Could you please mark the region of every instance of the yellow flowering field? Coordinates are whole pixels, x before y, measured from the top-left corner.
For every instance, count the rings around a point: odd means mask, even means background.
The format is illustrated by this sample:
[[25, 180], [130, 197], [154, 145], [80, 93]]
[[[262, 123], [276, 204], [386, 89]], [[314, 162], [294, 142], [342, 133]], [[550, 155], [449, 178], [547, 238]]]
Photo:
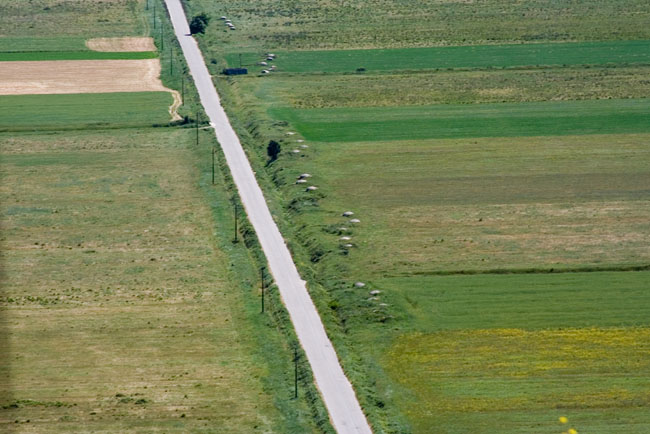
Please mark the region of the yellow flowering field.
[[413, 423], [414, 432], [426, 432], [434, 426], [446, 432], [530, 432], [543, 432], [555, 424], [560, 413], [567, 413], [590, 428], [587, 432], [614, 432], [616, 419], [599, 417], [608, 412], [617, 412], [627, 420], [640, 418], [631, 432], [649, 432], [650, 417], [644, 416], [650, 403], [650, 388], [639, 378], [650, 371], [650, 328], [577, 328], [529, 331], [518, 329], [502, 329], [446, 331], [428, 334], [414, 333], [400, 337], [387, 352], [384, 364], [387, 374], [405, 389], [395, 391], [402, 410]]

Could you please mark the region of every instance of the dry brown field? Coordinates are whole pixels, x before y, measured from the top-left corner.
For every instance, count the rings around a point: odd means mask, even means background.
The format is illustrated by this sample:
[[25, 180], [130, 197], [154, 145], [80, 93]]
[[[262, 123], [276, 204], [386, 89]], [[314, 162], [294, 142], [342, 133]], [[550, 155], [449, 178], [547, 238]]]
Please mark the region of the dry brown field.
[[181, 118], [176, 112], [182, 101], [178, 92], [164, 86], [160, 79], [160, 59], [141, 59], [139, 60], [102, 60], [38, 61], [3, 62], [0, 71], [0, 95], [60, 94], [164, 91], [171, 92], [174, 97], [174, 103], [168, 108], [173, 121]]
[[3, 62], [0, 72], [0, 95], [53, 94], [88, 93], [133, 92], [150, 91], [171, 91], [160, 82], [160, 63], [158, 59], [142, 59], [140, 60], [87, 60]]
[[157, 50], [152, 37], [122, 37], [120, 38], [94, 38], [86, 41], [86, 46], [90, 49], [95, 51], [110, 52], [140, 52], [155, 51]]

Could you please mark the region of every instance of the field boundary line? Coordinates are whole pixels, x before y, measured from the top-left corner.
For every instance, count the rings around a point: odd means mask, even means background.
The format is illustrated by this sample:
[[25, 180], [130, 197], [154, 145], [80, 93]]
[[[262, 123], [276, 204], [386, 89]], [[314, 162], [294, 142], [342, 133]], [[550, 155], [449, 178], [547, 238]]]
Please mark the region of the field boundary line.
[[466, 270], [443, 270], [423, 271], [406, 273], [384, 274], [385, 278], [416, 276], [441, 276], [464, 275], [488, 275], [523, 274], [560, 274], [577, 273], [600, 272], [619, 272], [646, 271], [650, 270], [650, 264], [644, 264], [640, 265], [616, 266], [590, 266], [566, 268], [533, 268], [511, 269]]

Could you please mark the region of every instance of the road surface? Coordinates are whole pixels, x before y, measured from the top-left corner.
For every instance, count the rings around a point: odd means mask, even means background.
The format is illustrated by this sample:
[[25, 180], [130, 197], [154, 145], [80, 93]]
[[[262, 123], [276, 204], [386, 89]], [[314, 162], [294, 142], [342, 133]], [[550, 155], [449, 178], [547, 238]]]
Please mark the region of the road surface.
[[338, 358], [317, 311], [297, 270], [286, 244], [273, 219], [246, 155], [223, 109], [204, 60], [193, 37], [189, 36], [189, 25], [179, 0], [165, 0], [175, 32], [195, 82], [202, 104], [214, 127], [217, 138], [222, 148], [249, 220], [255, 230], [284, 303], [289, 313], [297, 335], [311, 366], [317, 386], [328, 410], [332, 424], [338, 433], [368, 433], [372, 432], [349, 381], [342, 370]]

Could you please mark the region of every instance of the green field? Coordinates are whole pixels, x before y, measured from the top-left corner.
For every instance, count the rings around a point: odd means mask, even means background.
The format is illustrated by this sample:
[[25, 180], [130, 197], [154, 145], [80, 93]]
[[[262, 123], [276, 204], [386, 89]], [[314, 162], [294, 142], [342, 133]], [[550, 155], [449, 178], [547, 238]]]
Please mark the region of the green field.
[[271, 117], [288, 121], [308, 140], [330, 142], [397, 140], [437, 138], [509, 137], [522, 136], [641, 133], [650, 131], [650, 100], [646, 99], [572, 101], [465, 105], [451, 105], [350, 108], [294, 109], [275, 108], [270, 110]]
[[645, 290], [650, 282], [650, 271], [633, 272], [605, 272], [495, 275], [491, 274], [465, 276], [461, 275], [443, 276], [393, 277], [376, 281], [374, 285], [384, 290], [391, 302], [398, 304], [410, 315], [413, 332], [436, 332], [469, 329], [512, 329], [541, 330], [551, 328], [632, 327], [648, 325], [650, 294]]
[[3, 0], [0, 6], [0, 37], [67, 38], [81, 37], [85, 39], [92, 37], [111, 37], [140, 35], [148, 32], [141, 12], [144, 8], [144, 0], [114, 0], [108, 1], [68, 0], [64, 1], [54, 0]]
[[[646, 105], [646, 100], [596, 100], [584, 101], [435, 106], [448, 118], [438, 121], [469, 126], [482, 135], [498, 136], [468, 139], [421, 139], [411, 119], [433, 108], [425, 106], [403, 107], [268, 110], [271, 115], [290, 122], [287, 128], [296, 129], [311, 147], [295, 158], [289, 152], [275, 176], [291, 206], [292, 222], [302, 228], [300, 238], [318, 265], [313, 266], [335, 302], [330, 302], [372, 376], [379, 399], [399, 408], [413, 432], [503, 432], [547, 432], [559, 428], [558, 416], [567, 416], [578, 431], [608, 433], [620, 430], [643, 433], [650, 425], [647, 409], [650, 401], [646, 388], [648, 319], [646, 288], [650, 282], [649, 271], [622, 271], [649, 267], [647, 215], [650, 211], [648, 133], [635, 134], [627, 121], [608, 129], [619, 104]], [[555, 135], [579, 115], [584, 120], [601, 113], [601, 129], [609, 134]], [[554, 123], [530, 122], [539, 136], [530, 138], [528, 128], [514, 129], [516, 116], [543, 119], [551, 113], [561, 114]], [[294, 179], [302, 172], [311, 173], [310, 183], [319, 187], [316, 208]], [[328, 132], [311, 133], [303, 115], [313, 113], [311, 120], [331, 124]], [[351, 209], [362, 222], [351, 226], [340, 214]], [[389, 125], [411, 140], [396, 140], [387, 131]], [[475, 127], [487, 117], [497, 123], [499, 128]], [[351, 236], [352, 248], [342, 249], [341, 235]], [[368, 284], [363, 290], [350, 289], [358, 279]], [[644, 125], [647, 114], [638, 116], [633, 124]], [[337, 129], [336, 121], [348, 122], [350, 129]], [[265, 86], [269, 95], [276, 95], [272, 85]], [[260, 107], [272, 106], [274, 101], [264, 100]]]
[[271, 102], [275, 105], [301, 109], [311, 108], [407, 106], [441, 104], [466, 104], [547, 101], [607, 99], [628, 99], [650, 94], [650, 82], [645, 78], [650, 72], [650, 67], [618, 67], [613, 68], [605, 67], [584, 68], [580, 67], [512, 70], [445, 71], [410, 74], [389, 73], [337, 75], [334, 79], [329, 75], [276, 75], [271, 79], [242, 81], [237, 85], [259, 98], [257, 105], [261, 101]]
[[569, 3], [560, 1], [540, 2], [536, 0], [512, 2], [493, 0], [481, 3], [478, 9], [475, 3], [458, 1], [423, 2], [418, 0], [388, 1], [376, 0], [320, 3], [298, 2], [291, 0], [262, 0], [252, 3], [246, 0], [235, 0], [224, 3], [217, 3], [207, 0], [193, 0], [187, 4], [192, 11], [204, 10], [216, 17], [227, 15], [236, 25], [237, 31], [231, 32], [218, 23], [210, 26], [205, 38], [211, 50], [231, 52], [254, 52], [268, 50], [311, 50], [326, 49], [427, 47], [446, 45], [474, 45], [524, 42], [642, 40], [650, 40], [650, 30], [647, 25], [650, 15], [646, 2], [642, 0], [620, 0], [613, 2], [591, 0]]
[[[273, 329], [253, 327], [238, 279], [230, 271], [233, 259], [217, 248], [217, 236], [226, 229], [215, 225], [212, 208], [199, 185], [206, 168], [193, 148], [195, 132], [190, 129], [134, 129], [12, 134], [0, 134], [3, 182], [0, 188], [3, 235], [2, 318], [3, 322], [0, 430], [63, 432], [98, 431], [144, 431], [189, 432], [223, 430], [230, 432], [306, 432], [286, 422], [287, 414], [279, 415], [271, 394], [267, 393], [269, 369], [254, 337], [266, 333], [269, 344], [278, 345]], [[227, 198], [214, 196], [217, 206], [225, 206]], [[283, 361], [278, 351], [272, 356], [281, 368]]]
[[88, 51], [25, 51], [23, 52], [0, 52], [0, 61], [34, 61], [57, 60], [113, 60], [136, 59], [148, 59], [157, 57], [157, 53], [153, 52], [110, 52]]
[[[262, 7], [212, 9], [233, 19], [240, 33], [209, 34], [201, 41], [207, 56], [237, 65], [241, 51], [243, 64], [257, 63], [268, 50], [277, 53], [278, 74], [217, 80], [251, 154], [259, 156], [257, 172], [275, 202], [301, 270], [320, 292], [321, 315], [338, 319], [329, 331], [343, 342], [342, 357], [362, 395], [377, 432], [424, 433], [562, 432], [558, 416], [567, 416], [578, 432], [645, 432], [649, 429], [647, 381], [648, 302], [645, 289], [650, 281], [648, 246], [650, 199], [647, 187], [650, 177], [647, 36], [618, 41], [590, 11], [583, 22], [556, 34], [545, 30], [565, 26], [573, 11], [586, 5], [569, 5], [566, 18], [554, 15], [559, 4], [544, 5], [551, 25], [517, 18], [517, 26], [495, 25], [498, 16], [507, 22], [510, 9], [534, 15], [528, 2], [514, 6], [491, 1], [472, 16], [459, 4], [434, 6], [454, 8], [453, 29], [439, 22], [437, 30], [450, 38], [415, 42], [426, 25], [412, 17], [409, 29], [379, 29], [378, 19], [360, 18], [371, 4], [379, 10], [388, 4], [351, 2], [356, 14], [329, 16], [330, 29], [319, 28], [325, 17], [299, 21], [308, 8], [267, 20], [293, 21], [281, 29], [248, 25]], [[265, 144], [271, 139], [281, 140], [283, 152], [279, 160], [266, 166]], [[311, 193], [295, 181], [300, 173], [311, 173], [308, 184], [319, 188]], [[423, 8], [406, 1], [412, 12], [436, 22]], [[526, 26], [540, 38], [513, 37]], [[588, 39], [584, 22], [602, 37]], [[366, 39], [365, 26], [372, 27], [376, 40]], [[355, 224], [340, 213], [354, 210]], [[532, 40], [555, 43], [509, 44]], [[358, 281], [367, 283], [362, 290], [353, 285]]]
[[[293, 205], [292, 218], [311, 252], [321, 255], [315, 269], [336, 302], [330, 304], [344, 322], [346, 331], [373, 376], [380, 399], [398, 407], [414, 432], [497, 432], [547, 432], [560, 428], [556, 418], [567, 415], [578, 431], [606, 433], [621, 429], [640, 434], [648, 430], [646, 375], [648, 316], [646, 288], [650, 282], [650, 273], [627, 271], [560, 273], [556, 271], [643, 268], [650, 264], [647, 251], [649, 227], [645, 217], [650, 211], [648, 133], [466, 139], [345, 142], [311, 142], [302, 159], [287, 155], [279, 175], [286, 197]], [[299, 173], [311, 173], [310, 183], [319, 186], [318, 207], [313, 207], [303, 189], [292, 184]], [[353, 210], [362, 223], [351, 225], [340, 215], [343, 210]], [[340, 235], [351, 236], [352, 249], [341, 249]], [[368, 284], [363, 290], [350, 289], [358, 279]], [[488, 274], [439, 276], [435, 273], [474, 273]], [[343, 233], [334, 228], [353, 226]], [[368, 297], [371, 290], [381, 293]]]
[[409, 393], [397, 392], [404, 412], [412, 418], [415, 432], [429, 432], [432, 426], [440, 433], [460, 433], [464, 432], [491, 433], [495, 432], [534, 433], [560, 432], [563, 427], [557, 422], [560, 416], [568, 417], [577, 432], [601, 433], [625, 432], [642, 434], [650, 430], [650, 417], [647, 412], [650, 396], [645, 385], [650, 349], [647, 344], [650, 328], [604, 328], [535, 330], [507, 329], [471, 330], [402, 336], [389, 351], [385, 361], [387, 370]]
[[473, 432], [552, 432], [559, 416], [568, 416], [579, 431], [604, 433], [618, 431], [620, 423], [624, 423], [626, 432], [643, 433], [650, 427], [650, 419], [646, 410], [650, 396], [642, 385], [648, 366], [648, 295], [646, 289], [650, 279], [649, 272], [611, 272], [607, 273], [575, 273], [540, 275], [413, 277], [388, 279], [376, 282], [385, 291], [387, 300], [400, 304], [409, 315], [412, 332], [396, 335], [391, 346], [374, 337], [370, 331], [363, 332], [363, 340], [373, 341], [387, 371], [400, 385], [395, 392], [402, 410], [413, 417], [415, 431], [427, 433], [428, 427], [437, 426], [436, 431], [448, 433], [464, 432], [471, 425]]
[[[403, 49], [341, 50], [277, 52], [277, 60], [272, 61], [280, 72], [338, 72], [353, 72], [360, 68], [370, 71], [383, 71], [456, 68], [499, 68], [554, 65], [585, 65], [650, 63], [650, 41], [611, 41], [605, 42], [499, 45], [415, 48]], [[260, 54], [249, 53], [242, 57], [243, 63], [250, 64], [263, 60]], [[237, 66], [239, 61], [239, 52], [226, 56], [227, 63], [232, 66]]]
[[[648, 191], [650, 155], [647, 145], [649, 134], [636, 135], [566, 136], [556, 137], [337, 143], [319, 144], [315, 158], [292, 158], [285, 162], [280, 178], [288, 199], [303, 203], [294, 218], [306, 225], [333, 262], [347, 264], [350, 275], [370, 279], [377, 276], [477, 270], [577, 269], [588, 267], [650, 265], [647, 248], [649, 225], [644, 217], [650, 210]], [[362, 223], [350, 229], [355, 247], [345, 258], [337, 255], [340, 243], [337, 236], [322, 232], [345, 222], [339, 214], [347, 209], [354, 211]], [[317, 207], [309, 206], [305, 190], [294, 184], [295, 177], [302, 172], [312, 173], [311, 183], [318, 186], [322, 196]]]
[[40, 37], [18, 36], [12, 37], [8, 36], [0, 37], [0, 52], [3, 54], [15, 52], [29, 52], [33, 51], [40, 52], [67, 51], [91, 51], [85, 44], [86, 39], [82, 37]]
[[0, 96], [0, 108], [5, 114], [0, 120], [0, 131], [23, 131], [49, 129], [79, 129], [86, 128], [150, 126], [154, 124], [167, 124], [170, 120], [168, 108], [172, 103], [172, 95], [167, 92], [134, 92], [130, 93], [76, 94]]
[[68, 0], [64, 2], [53, 0], [36, 0], [27, 2], [22, 0], [5, 0], [0, 7], [0, 61], [73, 60], [130, 59], [145, 59], [158, 57], [154, 52], [97, 52], [88, 49], [85, 44], [86, 39], [105, 37], [138, 36], [148, 34], [149, 24], [140, 10], [144, 10], [145, 0], [88, 1], [84, 0]]

